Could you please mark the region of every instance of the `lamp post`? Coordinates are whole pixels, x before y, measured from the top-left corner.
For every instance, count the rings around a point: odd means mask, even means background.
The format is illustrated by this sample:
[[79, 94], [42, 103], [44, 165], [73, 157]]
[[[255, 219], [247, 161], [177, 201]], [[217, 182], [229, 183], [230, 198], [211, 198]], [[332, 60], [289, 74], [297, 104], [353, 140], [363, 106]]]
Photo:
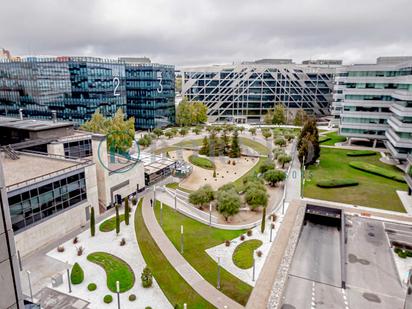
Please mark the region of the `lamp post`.
[[116, 291], [117, 295], [118, 309], [120, 309], [120, 282], [118, 281], [116, 281]]
[[163, 204], [164, 203], [160, 202], [160, 225], [163, 226]]
[[153, 190], [154, 192], [154, 196], [153, 201], [155, 207], [156, 204], [156, 185], [154, 185]]
[[253, 252], [253, 268], [252, 281], [255, 281], [255, 249]]
[[32, 291], [31, 280], [30, 275], [31, 273], [28, 269], [26, 272], [27, 274], [29, 286], [30, 294], [31, 301], [33, 302], [33, 295]]
[[304, 176], [305, 168], [305, 156], [303, 156], [302, 164], [301, 173], [301, 198], [303, 198], [304, 183], [305, 175]]
[[209, 226], [211, 226], [212, 220], [212, 205], [213, 204], [209, 203]]
[[175, 189], [174, 200], [174, 206], [176, 212], [177, 210], [177, 192]]
[[67, 277], [69, 292], [70, 293], [72, 292], [71, 288], [70, 273], [70, 269], [69, 264], [66, 260], [66, 265]]
[[271, 222], [270, 231], [270, 242], [272, 242], [272, 232], [274, 228], [274, 224], [272, 223]]
[[217, 289], [220, 289], [220, 257], [218, 257], [217, 276]]
[[188, 304], [184, 303], [184, 309], [187, 309], [187, 305]]
[[182, 224], [181, 227], [181, 240], [180, 238], [181, 242], [181, 254], [185, 253], [184, 252], [184, 246], [183, 237], [184, 229]]

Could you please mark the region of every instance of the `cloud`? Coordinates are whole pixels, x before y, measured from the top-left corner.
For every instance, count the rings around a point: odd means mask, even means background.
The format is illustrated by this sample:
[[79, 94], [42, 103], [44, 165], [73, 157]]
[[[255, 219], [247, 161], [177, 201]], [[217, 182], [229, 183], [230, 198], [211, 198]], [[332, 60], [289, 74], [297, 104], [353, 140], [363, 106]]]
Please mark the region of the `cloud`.
[[221, 63], [262, 58], [292, 58], [296, 61], [312, 58], [334, 58], [343, 59], [345, 63], [372, 62], [379, 56], [412, 54], [411, 18], [412, 0], [348, 0], [344, 1], [328, 0], [206, 0], [200, 1], [178, 0], [58, 0], [9, 0], [3, 1], [0, 16], [0, 46], [10, 49], [14, 55], [79, 55], [115, 57], [120, 56], [148, 56], [157, 62], [181, 65], [193, 65]]

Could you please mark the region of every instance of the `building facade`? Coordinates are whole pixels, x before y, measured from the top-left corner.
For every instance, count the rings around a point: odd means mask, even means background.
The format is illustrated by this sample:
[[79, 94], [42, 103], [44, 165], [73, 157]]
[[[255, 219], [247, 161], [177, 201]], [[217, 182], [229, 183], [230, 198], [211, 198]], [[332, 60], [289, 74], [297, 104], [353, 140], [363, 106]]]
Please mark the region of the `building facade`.
[[[126, 61], [100, 58], [84, 57], [68, 57], [42, 58], [31, 57], [18, 60], [3, 59], [0, 62], [0, 115], [19, 116], [19, 110], [23, 110], [23, 115], [31, 118], [42, 119], [51, 119], [52, 111], [56, 112], [57, 119], [71, 121], [81, 124], [90, 119], [95, 110], [99, 109], [102, 114], [109, 117], [115, 113], [117, 109], [122, 108], [127, 115], [138, 117], [136, 128], [144, 129], [174, 123], [174, 107], [170, 106], [169, 102], [174, 101], [174, 75], [169, 73], [174, 71], [173, 66], [154, 64], [145, 62], [126, 65]], [[130, 85], [128, 91], [130, 96], [127, 100], [126, 85]], [[128, 101], [130, 105], [130, 115], [128, 111]], [[126, 77], [126, 72], [129, 78], [129, 82]]]
[[349, 138], [365, 138], [376, 142], [383, 141], [395, 159], [404, 160], [412, 153], [412, 57], [382, 57], [377, 59], [377, 64], [347, 66], [337, 69], [334, 92], [334, 99], [332, 113], [339, 126], [340, 134]]
[[182, 69], [183, 80], [182, 85], [182, 94], [190, 101], [202, 101], [209, 107], [208, 114], [210, 122], [241, 119], [251, 122], [261, 121], [264, 114], [277, 103], [281, 103], [288, 109], [303, 109], [310, 114], [320, 116], [329, 115], [332, 100], [333, 80], [336, 67], [338, 67], [340, 62], [335, 62], [331, 64], [295, 64], [289, 59], [264, 59], [253, 62], [249, 62], [236, 65], [220, 65], [214, 66]]

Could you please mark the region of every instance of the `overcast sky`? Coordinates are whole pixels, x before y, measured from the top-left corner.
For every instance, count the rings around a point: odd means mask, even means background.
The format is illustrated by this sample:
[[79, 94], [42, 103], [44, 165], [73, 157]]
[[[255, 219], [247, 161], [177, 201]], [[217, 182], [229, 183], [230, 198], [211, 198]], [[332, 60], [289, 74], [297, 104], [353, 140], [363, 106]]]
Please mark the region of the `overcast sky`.
[[412, 0], [209, 0], [20, 0], [1, 0], [0, 19], [0, 46], [10, 50], [15, 55], [82, 55], [115, 57], [122, 56], [148, 56], [155, 62], [179, 65], [196, 65], [237, 62], [262, 58], [293, 58], [297, 63], [305, 59], [330, 58], [344, 59], [344, 63], [372, 63], [378, 56], [399, 55], [412, 55]]

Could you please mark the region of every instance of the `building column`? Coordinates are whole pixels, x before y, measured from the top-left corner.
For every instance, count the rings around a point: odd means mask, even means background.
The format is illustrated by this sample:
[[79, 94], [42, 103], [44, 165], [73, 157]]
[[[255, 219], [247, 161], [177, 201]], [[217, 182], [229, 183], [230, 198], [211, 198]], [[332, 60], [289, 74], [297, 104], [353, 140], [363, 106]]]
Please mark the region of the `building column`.
[[373, 143], [373, 148], [376, 148], [377, 143], [377, 139], [375, 139]]

